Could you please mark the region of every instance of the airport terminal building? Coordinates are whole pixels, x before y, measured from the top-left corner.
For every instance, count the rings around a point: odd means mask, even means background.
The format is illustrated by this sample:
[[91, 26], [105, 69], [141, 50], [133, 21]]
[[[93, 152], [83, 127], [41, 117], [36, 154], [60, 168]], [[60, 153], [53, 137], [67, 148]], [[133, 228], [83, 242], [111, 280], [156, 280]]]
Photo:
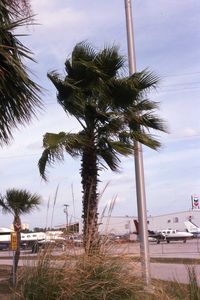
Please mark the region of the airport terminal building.
[[[191, 221], [200, 227], [200, 209], [191, 209], [191, 210], [166, 214], [155, 216], [148, 216], [147, 221], [149, 230], [159, 230], [174, 229], [182, 231], [187, 231], [184, 223], [187, 219]], [[100, 234], [105, 235], [111, 234], [116, 235], [127, 235], [132, 233], [136, 233], [136, 229], [135, 227], [134, 220], [138, 220], [137, 216], [110, 216], [108, 217], [104, 216], [99, 222], [99, 230]], [[78, 233], [82, 235], [83, 225], [81, 220], [75, 225], [79, 225], [76, 228]], [[66, 228], [66, 224], [56, 226], [62, 228]], [[71, 222], [68, 226], [74, 226]]]
[[[195, 195], [191, 195], [191, 207], [188, 211], [184, 211], [176, 212], [155, 216], [147, 216], [148, 230], [157, 230], [174, 229], [182, 231], [185, 231], [186, 229], [184, 222], [188, 220], [194, 223], [200, 227], [200, 207], [199, 198]], [[139, 219], [135, 216], [113, 217], [113, 216], [109, 218], [103, 218], [100, 227], [100, 232], [107, 232], [115, 234], [124, 234], [136, 232], [136, 229], [133, 221]]]
[[[182, 231], [187, 231], [185, 226], [184, 221], [189, 220], [191, 221], [200, 227], [200, 209], [191, 209], [191, 210], [166, 214], [155, 216], [148, 216], [147, 221], [149, 230], [155, 230], [174, 229]], [[136, 232], [134, 221], [138, 219], [137, 216], [110, 216], [108, 217], [103, 217], [99, 224], [99, 230], [101, 234], [105, 235], [109, 234], [120, 235], [125, 235]], [[83, 232], [82, 231], [82, 222], [79, 223], [79, 233]]]
[[[187, 211], [176, 212], [155, 216], [147, 216], [148, 229], [153, 231], [159, 230], [174, 229], [182, 231], [186, 231], [186, 228], [184, 222], [189, 220], [195, 224], [200, 227], [200, 210], [199, 199], [195, 196], [191, 196], [192, 202], [191, 208]], [[136, 216], [111, 216], [107, 217], [105, 216], [99, 220], [99, 230], [101, 234], [105, 235], [109, 234], [120, 235], [125, 235], [136, 232], [134, 221], [139, 218]], [[81, 235], [83, 227], [82, 221], [80, 221], [78, 225], [78, 231]], [[62, 226], [66, 228], [66, 225]]]
[[196, 225], [200, 227], [200, 209], [191, 209], [191, 210], [179, 212], [168, 214], [156, 216], [149, 216], [148, 219], [148, 229], [152, 230], [167, 229], [175, 229], [183, 231], [186, 230], [184, 223], [187, 220], [189, 220], [196, 224]]

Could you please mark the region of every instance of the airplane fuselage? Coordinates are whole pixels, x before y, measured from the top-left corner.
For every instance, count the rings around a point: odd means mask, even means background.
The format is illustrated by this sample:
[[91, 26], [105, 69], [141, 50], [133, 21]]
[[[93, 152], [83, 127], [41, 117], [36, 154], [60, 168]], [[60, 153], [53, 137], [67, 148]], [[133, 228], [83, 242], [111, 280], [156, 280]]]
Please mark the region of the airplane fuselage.
[[183, 240], [181, 241], [186, 242], [187, 239], [190, 239], [194, 236], [191, 233], [182, 231], [175, 230], [169, 229], [165, 230], [158, 230], [157, 232], [163, 235], [164, 239], [165, 240], [169, 243], [171, 241], [176, 241]]
[[[21, 245], [26, 244], [37, 242], [42, 244], [43, 243], [54, 242], [57, 240], [63, 240], [65, 239], [61, 236], [63, 232], [59, 231], [50, 231], [48, 232], [41, 232], [25, 233], [21, 233]], [[7, 249], [9, 249], [11, 238], [11, 232], [15, 232], [14, 231], [6, 228], [0, 228], [0, 250]]]

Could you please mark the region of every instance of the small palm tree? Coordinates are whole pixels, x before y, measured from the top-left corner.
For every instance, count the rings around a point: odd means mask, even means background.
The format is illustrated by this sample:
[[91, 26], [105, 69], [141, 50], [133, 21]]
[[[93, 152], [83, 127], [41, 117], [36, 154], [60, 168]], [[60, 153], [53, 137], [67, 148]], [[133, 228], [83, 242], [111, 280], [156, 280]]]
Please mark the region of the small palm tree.
[[20, 124], [24, 125], [29, 122], [32, 117], [36, 114], [36, 108], [41, 108], [41, 102], [38, 95], [40, 91], [39, 87], [29, 76], [26, 67], [23, 62], [26, 59], [33, 60], [31, 57], [31, 51], [22, 44], [18, 38], [19, 34], [15, 35], [14, 31], [32, 20], [30, 16], [28, 16], [29, 10], [28, 0], [1, 0], [0, 3], [0, 125], [0, 146], [9, 142], [12, 137], [12, 130]]
[[[55, 71], [47, 75], [58, 90], [57, 98], [59, 103], [63, 108], [66, 113], [75, 117], [83, 129], [77, 133], [69, 133], [61, 132], [57, 134], [53, 133], [45, 133], [43, 141], [44, 151], [39, 161], [39, 168], [41, 176], [46, 180], [46, 166], [54, 164], [56, 160], [63, 160], [65, 151], [73, 157], [81, 156], [81, 171], [83, 199], [83, 224], [84, 244], [87, 252], [93, 251], [98, 235], [98, 197], [97, 186], [99, 179], [99, 171], [107, 166], [114, 171], [118, 170], [120, 160], [118, 155], [128, 155], [133, 154], [133, 140], [137, 140], [155, 149], [159, 147], [160, 143], [144, 129], [148, 129], [165, 130], [160, 119], [154, 116], [153, 111], [156, 107], [155, 103], [148, 100], [144, 100], [144, 94], [147, 89], [156, 85], [158, 79], [150, 73], [143, 72], [127, 78], [119, 78], [120, 72], [124, 65], [124, 58], [118, 54], [118, 50], [116, 47], [106, 48], [101, 51], [97, 52], [87, 44], [83, 43], [79, 43], [74, 47], [71, 58], [65, 62], [66, 76], [63, 80]], [[143, 111], [141, 115], [139, 113]]]
[[3, 213], [8, 213], [12, 214], [14, 218], [13, 223], [14, 229], [17, 234], [17, 249], [15, 253], [15, 270], [17, 270], [18, 263], [20, 256], [20, 251], [21, 233], [20, 235], [21, 229], [21, 215], [26, 214], [28, 214], [33, 210], [38, 207], [41, 202], [41, 198], [40, 196], [36, 194], [32, 194], [26, 190], [21, 190], [15, 189], [14, 188], [6, 191], [6, 193], [4, 196], [0, 195], [0, 205], [2, 208]]

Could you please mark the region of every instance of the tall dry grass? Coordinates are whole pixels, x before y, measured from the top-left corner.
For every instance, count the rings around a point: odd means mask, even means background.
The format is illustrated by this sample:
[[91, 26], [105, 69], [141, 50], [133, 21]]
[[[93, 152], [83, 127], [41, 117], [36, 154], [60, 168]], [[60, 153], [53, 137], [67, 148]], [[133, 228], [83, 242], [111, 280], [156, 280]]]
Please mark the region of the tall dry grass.
[[68, 255], [64, 254], [57, 257], [52, 256], [52, 247], [43, 251], [39, 254], [37, 259], [33, 263], [22, 268], [19, 274], [17, 286], [14, 295], [14, 300], [142, 300], [200, 300], [200, 290], [198, 286], [197, 276], [193, 267], [188, 267], [188, 271], [189, 285], [184, 285], [177, 282], [166, 282], [153, 280], [154, 289], [151, 295], [145, 292], [142, 280], [138, 275], [140, 271], [137, 263], [133, 263], [130, 258], [124, 255], [120, 255], [113, 257], [105, 254], [93, 256], [79, 255]]
[[48, 248], [39, 255], [37, 260], [34, 260], [34, 264], [24, 267], [19, 274], [17, 285], [14, 294], [16, 300], [85, 300], [125, 300], [154, 299], [152, 298], [146, 298], [143, 288], [141, 280], [135, 276], [129, 271], [127, 259], [123, 256], [120, 256], [113, 258], [106, 255], [86, 256], [87, 255], [74, 256], [52, 257], [52, 253]]

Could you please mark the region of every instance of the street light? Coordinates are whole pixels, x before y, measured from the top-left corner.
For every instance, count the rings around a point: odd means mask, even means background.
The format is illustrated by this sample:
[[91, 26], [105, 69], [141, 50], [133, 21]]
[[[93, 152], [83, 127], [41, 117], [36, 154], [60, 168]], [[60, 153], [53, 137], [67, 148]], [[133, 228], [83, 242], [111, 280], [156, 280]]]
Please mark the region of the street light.
[[64, 212], [66, 216], [66, 231], [68, 234], [68, 225], [69, 227], [68, 220], [68, 209], [69, 205], [68, 204], [64, 204], [64, 208], [65, 206], [64, 211]]
[[[140, 253], [142, 270], [142, 274], [146, 287], [149, 288], [151, 284], [150, 263], [149, 252], [147, 223], [146, 204], [145, 188], [144, 177], [143, 158], [142, 149], [142, 145], [138, 142], [134, 140], [134, 151], [135, 167], [136, 187], [137, 201], [138, 217], [139, 225], [140, 247]], [[133, 23], [131, 3], [131, 0], [124, 0], [125, 6], [126, 19], [127, 37], [128, 52], [129, 68], [129, 74], [131, 75], [136, 72], [136, 66], [135, 51], [134, 40]]]

